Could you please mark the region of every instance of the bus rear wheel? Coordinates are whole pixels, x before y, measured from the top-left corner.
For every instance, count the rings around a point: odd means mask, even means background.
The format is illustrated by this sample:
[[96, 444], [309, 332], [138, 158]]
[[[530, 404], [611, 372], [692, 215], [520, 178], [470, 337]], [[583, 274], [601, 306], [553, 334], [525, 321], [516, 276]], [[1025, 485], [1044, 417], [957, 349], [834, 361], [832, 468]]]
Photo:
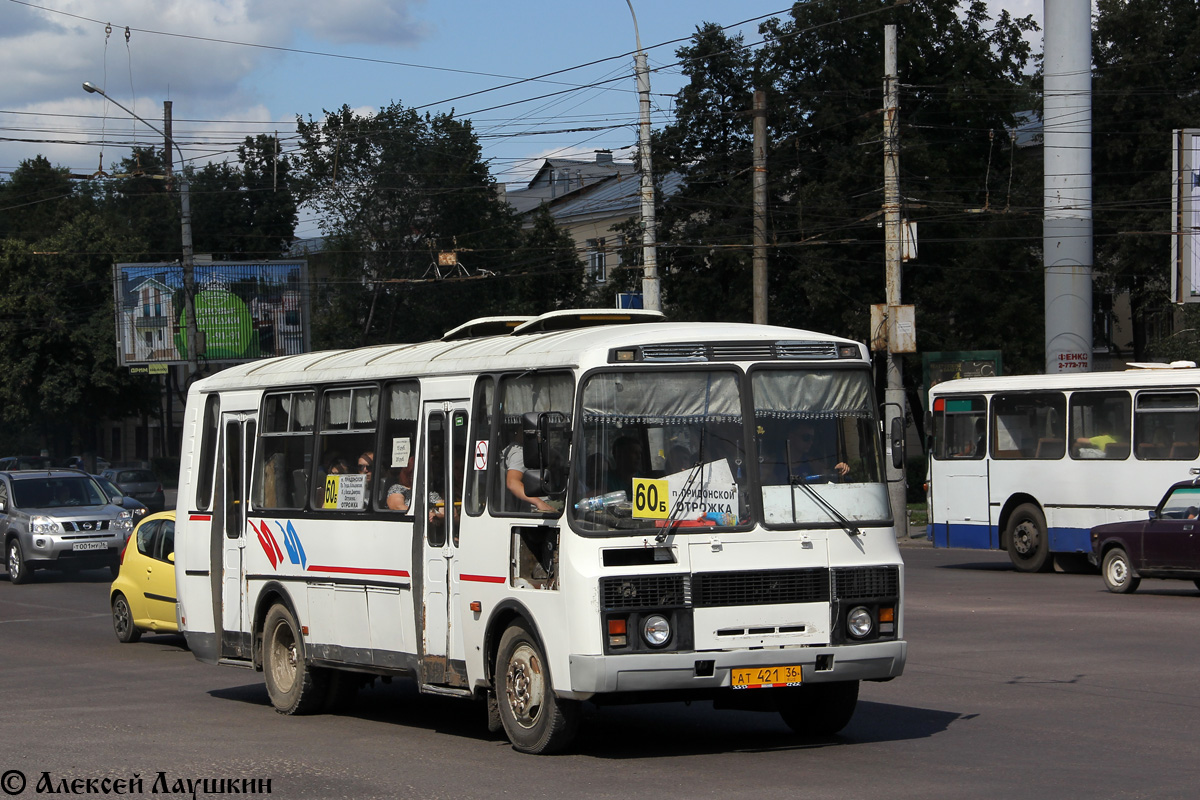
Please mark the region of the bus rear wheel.
[[1010, 559], [1017, 571], [1030, 573], [1045, 572], [1053, 569], [1053, 561], [1050, 555], [1046, 521], [1042, 511], [1034, 504], [1022, 504], [1015, 509], [1010, 516], [1007, 528], [1008, 552]]
[[798, 687], [776, 690], [782, 692], [778, 700], [777, 708], [784, 722], [797, 734], [807, 737], [831, 736], [842, 730], [849, 722], [856, 708], [859, 692], [859, 680], [802, 685]]
[[560, 752], [570, 744], [577, 731], [579, 719], [579, 704], [575, 701], [559, 699], [554, 693], [548, 666], [540, 643], [523, 625], [513, 624], [504, 632], [499, 645], [495, 679], [497, 700], [501, 723], [510, 741], [518, 751], [534, 754], [548, 754]]
[[307, 665], [304, 659], [304, 647], [300, 632], [292, 613], [284, 605], [274, 605], [268, 613], [264, 625], [263, 668], [267, 690], [272, 703], [278, 712], [288, 715], [310, 713], [318, 709], [324, 701], [327, 677], [324, 671]]

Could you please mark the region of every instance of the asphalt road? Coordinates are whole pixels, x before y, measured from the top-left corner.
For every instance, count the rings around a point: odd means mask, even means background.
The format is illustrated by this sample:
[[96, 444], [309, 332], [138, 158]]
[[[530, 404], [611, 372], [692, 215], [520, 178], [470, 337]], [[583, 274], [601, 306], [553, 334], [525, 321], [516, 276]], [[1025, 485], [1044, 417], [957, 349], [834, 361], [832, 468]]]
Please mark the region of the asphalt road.
[[1147, 580], [1131, 597], [1108, 594], [1097, 575], [1028, 575], [1013, 573], [1004, 554], [906, 546], [908, 671], [890, 684], [864, 684], [857, 714], [841, 736], [815, 742], [796, 739], [774, 714], [716, 711], [707, 703], [588, 709], [582, 737], [569, 755], [539, 758], [517, 754], [502, 738], [488, 734], [479, 705], [423, 695], [401, 681], [364, 691], [351, 714], [288, 718], [272, 711], [259, 673], [200, 664], [184, 649], [182, 637], [152, 636], [124, 646], [113, 636], [107, 605], [108, 572], [86, 572], [77, 581], [41, 574], [31, 586], [0, 585], [0, 790], [12, 791], [22, 773], [29, 798], [46, 772], [56, 788], [102, 786], [99, 779], [142, 779], [141, 790], [122, 794], [164, 796], [180, 779], [270, 779], [271, 795], [285, 798], [704, 797], [737, 798], [1192, 798], [1200, 775], [1196, 736], [1200, 717], [1200, 594], [1191, 583]]

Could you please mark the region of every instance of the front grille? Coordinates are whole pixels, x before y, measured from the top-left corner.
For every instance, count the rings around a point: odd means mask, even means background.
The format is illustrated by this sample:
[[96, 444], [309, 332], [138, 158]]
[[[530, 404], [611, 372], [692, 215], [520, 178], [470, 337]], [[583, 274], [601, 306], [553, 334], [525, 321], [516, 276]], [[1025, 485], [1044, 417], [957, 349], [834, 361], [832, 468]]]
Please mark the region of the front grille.
[[688, 605], [687, 582], [684, 575], [651, 575], [617, 576], [601, 578], [600, 593], [602, 607], [607, 610], [641, 608], [682, 607]]
[[829, 570], [825, 568], [807, 568], [809, 569], [764, 571], [699, 573], [694, 576], [692, 588], [693, 600], [696, 607], [710, 607], [820, 602], [827, 602], [830, 598]]
[[64, 531], [87, 532], [95, 532], [108, 530], [110, 525], [111, 520], [66, 520], [61, 522]]
[[851, 600], [890, 597], [899, 597], [899, 571], [897, 566], [877, 566], [879, 567], [839, 568], [832, 570], [835, 596], [839, 599]]

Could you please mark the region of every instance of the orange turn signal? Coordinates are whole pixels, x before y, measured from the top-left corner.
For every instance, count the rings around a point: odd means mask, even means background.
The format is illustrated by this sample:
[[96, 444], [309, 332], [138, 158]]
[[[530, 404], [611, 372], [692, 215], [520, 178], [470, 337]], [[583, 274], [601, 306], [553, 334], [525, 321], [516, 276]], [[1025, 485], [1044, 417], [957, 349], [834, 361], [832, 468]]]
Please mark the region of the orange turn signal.
[[619, 619], [609, 619], [607, 623], [608, 629], [608, 633], [611, 635], [622, 635], [627, 633], [627, 623], [625, 619], [621, 618]]
[[879, 622], [894, 622], [894, 607], [884, 607], [879, 609]]

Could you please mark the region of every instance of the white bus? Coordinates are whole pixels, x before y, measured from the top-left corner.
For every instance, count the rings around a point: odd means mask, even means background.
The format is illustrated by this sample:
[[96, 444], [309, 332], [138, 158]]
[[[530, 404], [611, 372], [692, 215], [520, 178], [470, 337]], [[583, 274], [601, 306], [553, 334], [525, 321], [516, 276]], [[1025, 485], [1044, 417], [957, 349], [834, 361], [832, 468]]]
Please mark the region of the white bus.
[[179, 623], [198, 660], [261, 669], [273, 705], [283, 714], [328, 709], [375, 676], [409, 676], [425, 692], [487, 700], [489, 725], [503, 729], [518, 750], [535, 753], [562, 750], [574, 736], [581, 703], [707, 698], [721, 706], [778, 711], [793, 729], [810, 735], [837, 732], [851, 719], [861, 680], [888, 681], [904, 669], [903, 570], [884, 481], [880, 427], [867, 354], [862, 344], [800, 330], [752, 325], [666, 323], [657, 312], [561, 311], [530, 319], [474, 321], [436, 341], [281, 357], [235, 366], [195, 383], [189, 393], [179, 489], [176, 554]]
[[970, 378], [939, 383], [929, 391], [931, 441], [927, 488], [930, 533], [934, 546], [1006, 550], [1018, 571], [1051, 571], [1056, 560], [1067, 570], [1084, 569], [1090, 548], [1089, 529], [1101, 523], [1144, 518], [1172, 483], [1187, 479], [1200, 454], [1200, 373], [1190, 361], [1177, 366], [1141, 365], [1125, 371], [1071, 375]]

